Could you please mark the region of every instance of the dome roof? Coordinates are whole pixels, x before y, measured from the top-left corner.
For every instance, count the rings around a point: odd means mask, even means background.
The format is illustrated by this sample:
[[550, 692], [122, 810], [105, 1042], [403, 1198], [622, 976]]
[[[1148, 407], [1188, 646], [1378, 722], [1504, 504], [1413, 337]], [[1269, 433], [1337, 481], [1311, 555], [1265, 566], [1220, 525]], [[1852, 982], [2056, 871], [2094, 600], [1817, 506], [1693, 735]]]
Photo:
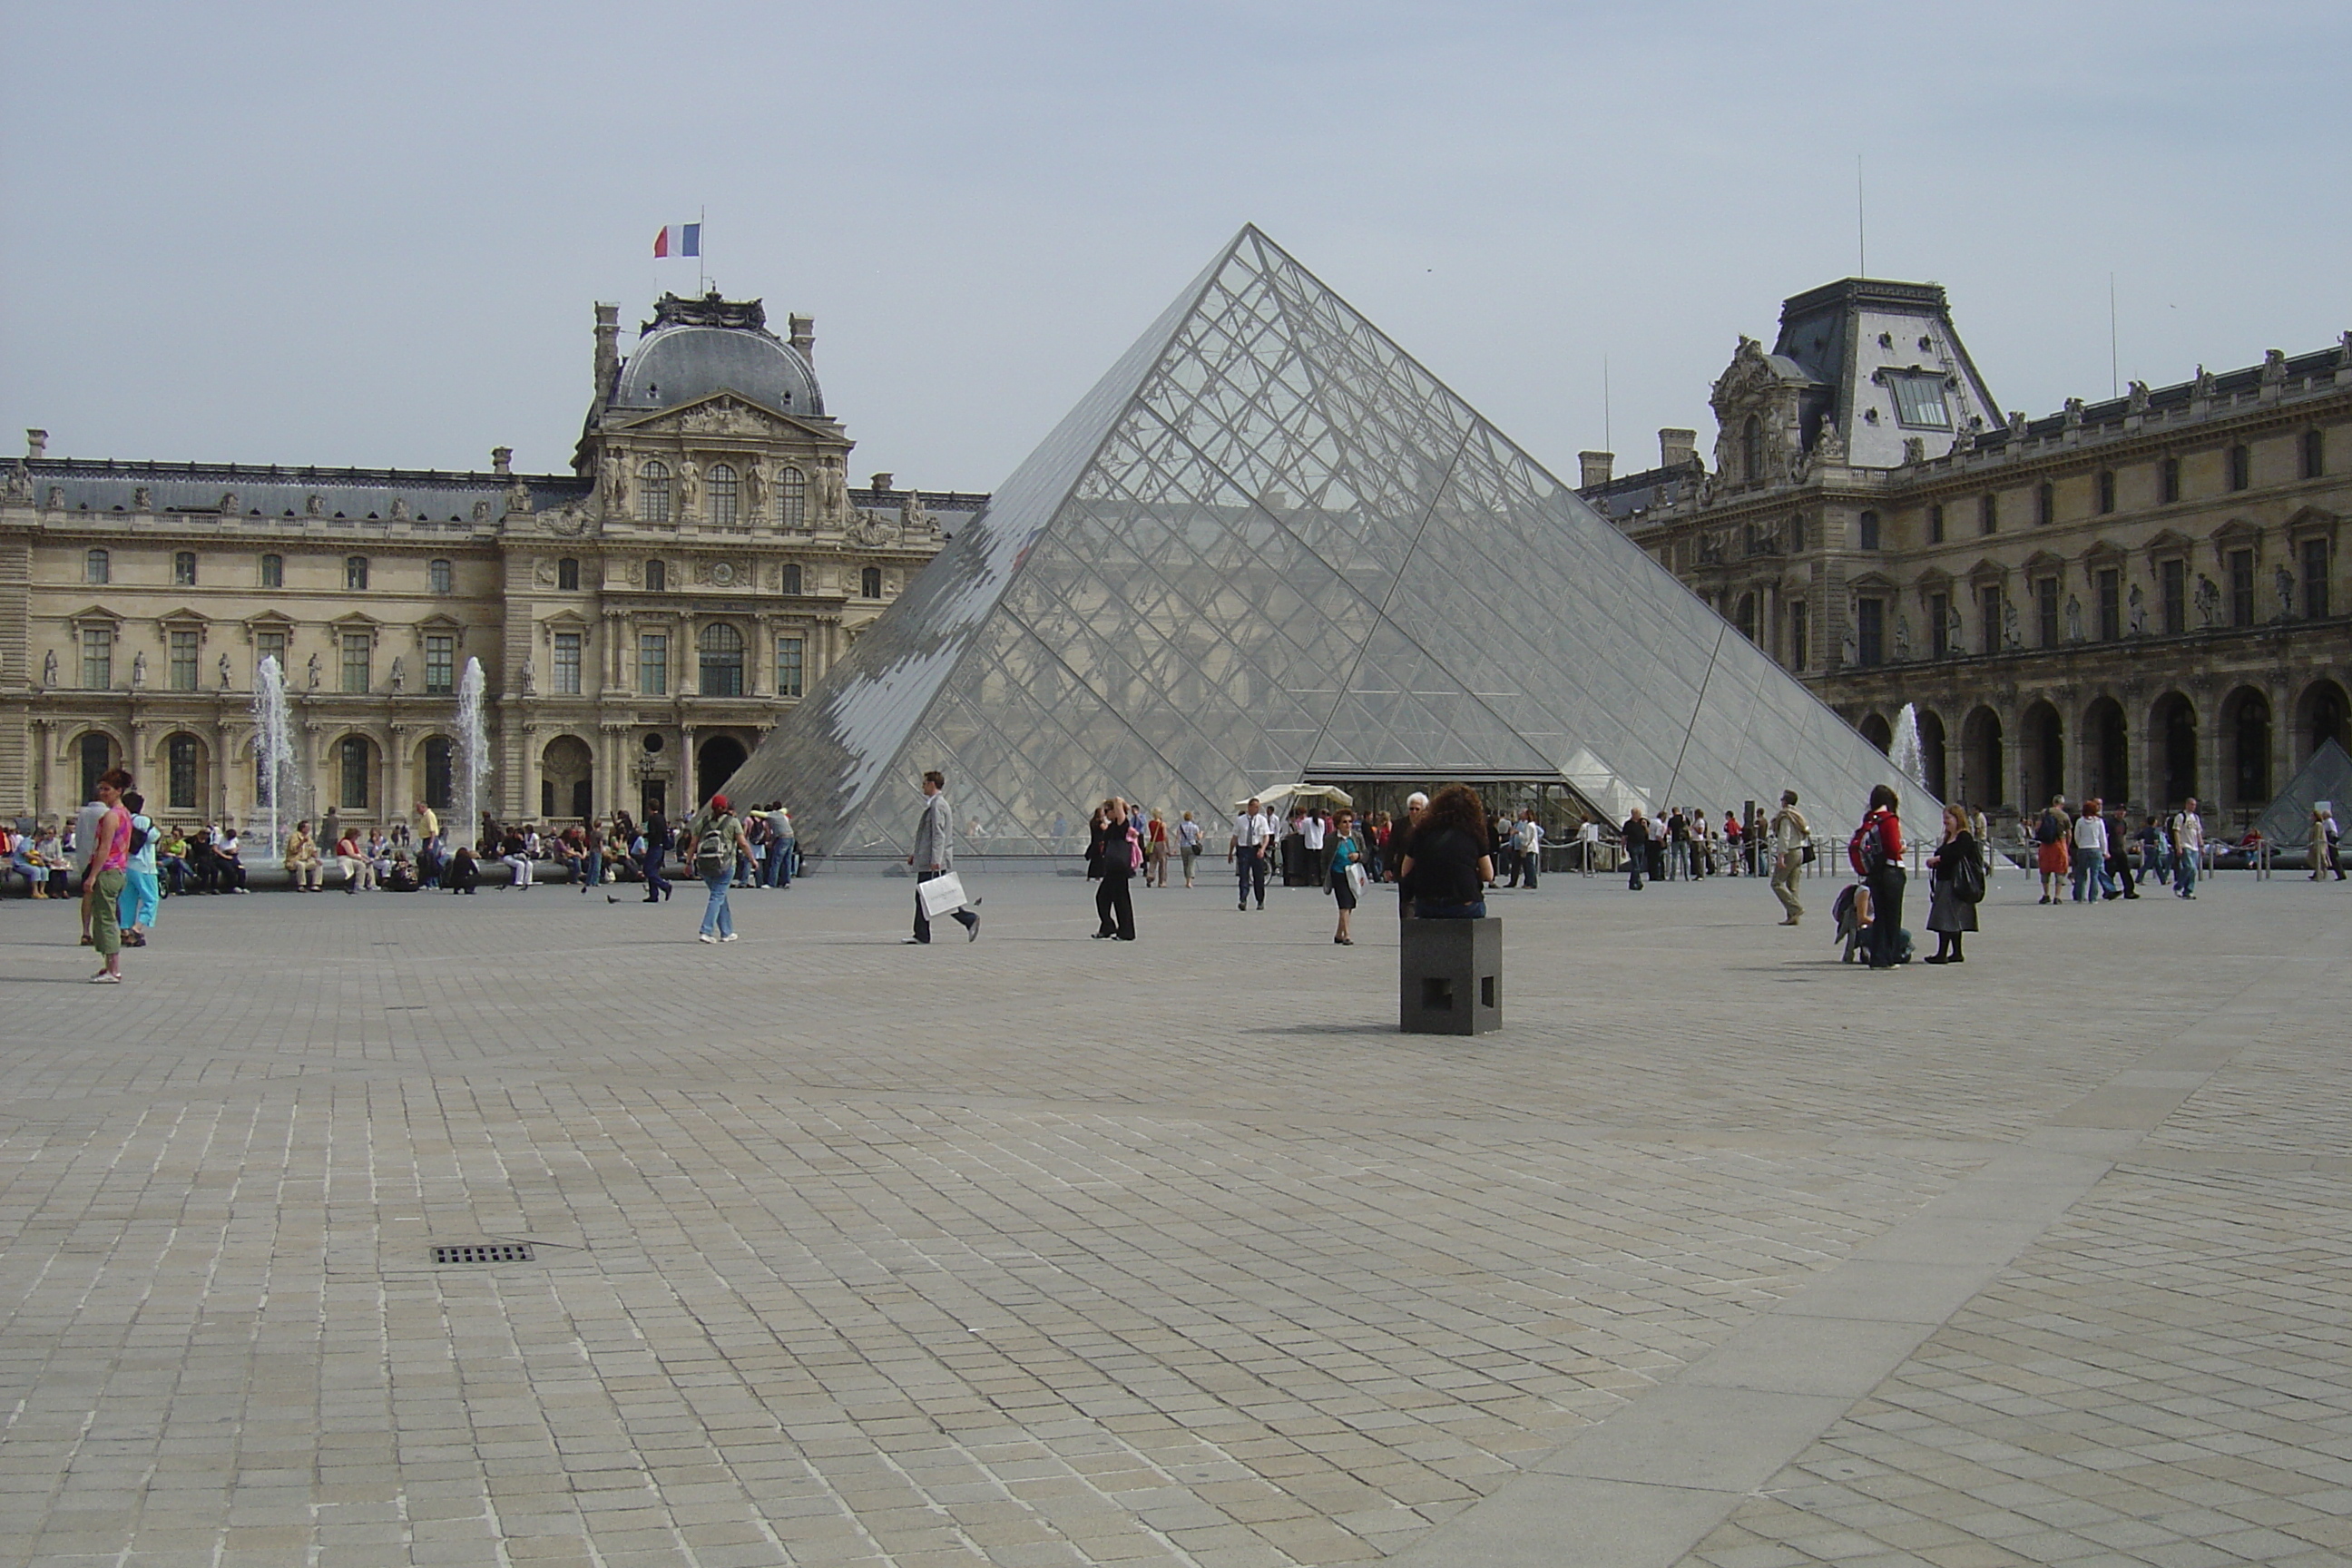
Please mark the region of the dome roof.
[[666, 296], [622, 370], [612, 399], [614, 405], [635, 408], [671, 407], [724, 390], [730, 391], [779, 412], [807, 417], [823, 416], [822, 393], [811, 366], [799, 352], [767, 331], [760, 304], [683, 300]]

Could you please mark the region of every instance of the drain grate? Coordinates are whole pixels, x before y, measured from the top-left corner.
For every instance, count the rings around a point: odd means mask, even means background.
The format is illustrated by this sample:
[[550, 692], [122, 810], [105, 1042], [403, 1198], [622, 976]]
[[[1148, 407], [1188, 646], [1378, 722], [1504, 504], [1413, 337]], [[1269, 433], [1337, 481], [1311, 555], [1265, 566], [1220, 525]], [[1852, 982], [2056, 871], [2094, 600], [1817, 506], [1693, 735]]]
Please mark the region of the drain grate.
[[533, 1248], [527, 1243], [489, 1243], [481, 1244], [436, 1245], [431, 1249], [435, 1265], [480, 1265], [533, 1261]]

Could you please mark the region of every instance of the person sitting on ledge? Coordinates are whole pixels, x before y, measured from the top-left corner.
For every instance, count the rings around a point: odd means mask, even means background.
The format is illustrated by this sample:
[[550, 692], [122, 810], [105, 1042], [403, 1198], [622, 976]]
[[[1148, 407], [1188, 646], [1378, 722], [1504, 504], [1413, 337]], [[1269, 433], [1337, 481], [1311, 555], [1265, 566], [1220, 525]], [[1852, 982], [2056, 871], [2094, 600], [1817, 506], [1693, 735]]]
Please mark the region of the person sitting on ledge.
[[1484, 806], [1471, 787], [1457, 782], [1437, 791], [1415, 827], [1399, 874], [1413, 887], [1415, 917], [1423, 919], [1485, 919], [1484, 889], [1495, 879], [1493, 861], [1487, 851], [1488, 830]]

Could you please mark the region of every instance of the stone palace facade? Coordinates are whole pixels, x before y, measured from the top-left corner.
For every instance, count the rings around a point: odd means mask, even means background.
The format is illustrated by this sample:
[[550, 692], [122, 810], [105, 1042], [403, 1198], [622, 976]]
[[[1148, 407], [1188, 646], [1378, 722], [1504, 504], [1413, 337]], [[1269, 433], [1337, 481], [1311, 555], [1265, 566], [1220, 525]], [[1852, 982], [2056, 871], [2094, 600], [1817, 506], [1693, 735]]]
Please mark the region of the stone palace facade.
[[257, 799], [253, 696], [260, 659], [275, 655], [287, 675], [299, 781], [289, 814], [373, 824], [455, 801], [457, 689], [469, 658], [483, 665], [492, 763], [482, 805], [505, 819], [561, 819], [688, 805], [707, 796], [987, 498], [846, 482], [851, 440], [825, 408], [813, 366], [812, 320], [793, 316], [786, 339], [770, 332], [761, 303], [666, 295], [624, 358], [615, 306], [596, 306], [593, 397], [570, 474], [515, 474], [502, 447], [487, 473], [309, 468], [58, 458], [32, 430], [26, 457], [0, 469], [0, 813], [57, 818], [89, 797], [97, 773], [121, 763], [133, 769], [159, 820], [249, 820]]
[[2046, 418], [2000, 414], [1955, 331], [1941, 287], [1849, 279], [1788, 300], [1773, 349], [1746, 338], [1712, 391], [1717, 434], [1710, 469], [1689, 430], [1663, 431], [1660, 467], [1618, 478], [1610, 453], [1585, 453], [1581, 491], [1713, 606], [1884, 747], [1905, 703], [1916, 705], [1926, 784], [1939, 796], [2010, 813], [2063, 792], [2157, 809], [2196, 795], [2212, 821], [2235, 826], [2259, 811], [2326, 738], [2352, 746], [2352, 591], [2341, 553], [2352, 500], [2352, 336], [2309, 354], [2269, 353], [2262, 363], [2089, 405], [2077, 398]]

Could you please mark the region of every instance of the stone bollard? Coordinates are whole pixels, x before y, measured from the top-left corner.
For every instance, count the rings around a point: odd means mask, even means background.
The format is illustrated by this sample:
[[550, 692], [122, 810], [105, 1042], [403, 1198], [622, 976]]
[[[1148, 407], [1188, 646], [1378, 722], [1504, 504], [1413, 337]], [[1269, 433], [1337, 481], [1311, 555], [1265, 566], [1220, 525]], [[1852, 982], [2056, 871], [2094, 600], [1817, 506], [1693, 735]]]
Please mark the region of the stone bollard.
[[1478, 920], [1405, 920], [1400, 923], [1400, 1028], [1404, 1032], [1474, 1035], [1496, 1028], [1501, 1025], [1502, 920], [1489, 918]]

